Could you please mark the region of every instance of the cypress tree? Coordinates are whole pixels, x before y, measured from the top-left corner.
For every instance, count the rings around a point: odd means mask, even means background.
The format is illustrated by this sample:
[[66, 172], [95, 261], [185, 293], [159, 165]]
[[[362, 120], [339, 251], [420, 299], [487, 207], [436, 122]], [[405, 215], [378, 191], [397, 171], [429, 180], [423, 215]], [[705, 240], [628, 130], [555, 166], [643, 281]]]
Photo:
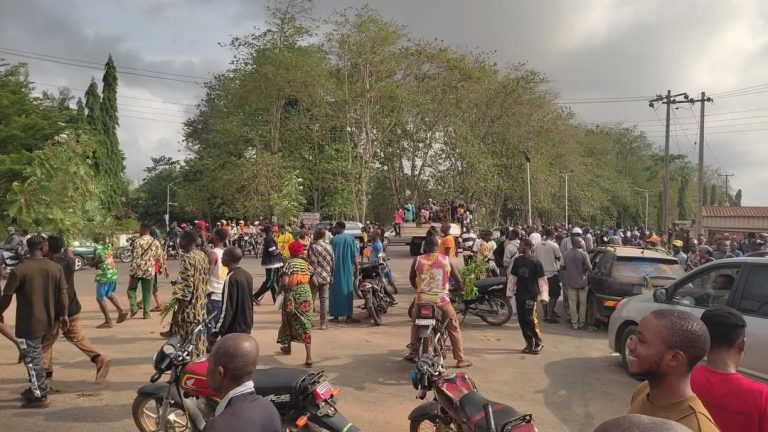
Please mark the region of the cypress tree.
[[687, 220], [689, 212], [688, 209], [687, 191], [688, 185], [688, 181], [685, 179], [681, 179], [678, 191], [678, 195], [677, 204], [678, 208], [677, 217], [678, 220]]
[[82, 99], [78, 97], [76, 103], [76, 117], [78, 124], [82, 124], [85, 120], [86, 113], [85, 106]]
[[705, 184], [703, 188], [702, 203], [703, 206], [707, 206], [709, 205], [708, 196], [708, 189]]
[[99, 92], [98, 86], [93, 78], [85, 93], [86, 123], [92, 128], [94, 133], [100, 133], [101, 117], [100, 111], [101, 99]]
[[103, 207], [107, 210], [113, 210], [119, 207], [124, 188], [123, 176], [125, 171], [124, 160], [124, 155], [120, 148], [116, 130], [119, 125], [117, 101], [117, 94], [118, 80], [116, 68], [111, 53], [105, 65], [105, 70], [102, 81], [103, 85], [100, 112], [100, 131], [103, 139], [102, 144], [103, 150], [100, 155], [101, 162], [99, 166], [100, 174], [106, 186], [102, 200]]
[[710, 206], [714, 206], [718, 205], [718, 200], [716, 184], [714, 182], [711, 186], [710, 190], [709, 199]]
[[734, 200], [734, 205], [738, 207], [741, 207], [742, 199], [742, 190], [740, 189], [738, 189], [735, 195]]

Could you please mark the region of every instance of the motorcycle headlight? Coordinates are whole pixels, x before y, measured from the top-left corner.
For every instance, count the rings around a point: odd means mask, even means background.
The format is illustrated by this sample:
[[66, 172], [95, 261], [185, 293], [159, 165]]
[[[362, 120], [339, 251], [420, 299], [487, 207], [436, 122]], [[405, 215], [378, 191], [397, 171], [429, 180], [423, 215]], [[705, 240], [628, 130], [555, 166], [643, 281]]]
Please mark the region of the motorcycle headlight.
[[172, 356], [176, 351], [177, 350], [175, 346], [171, 344], [167, 343], [162, 346], [161, 350], [164, 354], [168, 356]]

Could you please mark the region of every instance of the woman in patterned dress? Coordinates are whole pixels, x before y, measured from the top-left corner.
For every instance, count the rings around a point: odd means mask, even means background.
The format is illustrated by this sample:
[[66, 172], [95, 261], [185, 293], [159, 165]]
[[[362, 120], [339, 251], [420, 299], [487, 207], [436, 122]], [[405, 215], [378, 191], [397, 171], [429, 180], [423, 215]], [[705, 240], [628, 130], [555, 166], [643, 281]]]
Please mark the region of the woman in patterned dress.
[[288, 249], [291, 257], [284, 266], [281, 273], [281, 285], [284, 295], [282, 310], [282, 322], [278, 334], [277, 342], [282, 345], [281, 351], [286, 354], [291, 354], [291, 341], [299, 342], [304, 344], [306, 351], [305, 366], [311, 367], [313, 363], [311, 356], [311, 329], [313, 314], [312, 295], [310, 286], [313, 270], [306, 260], [302, 256], [304, 252], [304, 245], [299, 240], [289, 243]]
[[[179, 276], [175, 282], [172, 301], [175, 305], [174, 320], [174, 332], [184, 340], [189, 340], [193, 335], [193, 331], [205, 318], [206, 289], [208, 280], [209, 265], [207, 255], [197, 248], [198, 235], [196, 231], [186, 230], [181, 233], [179, 244], [184, 254], [180, 264]], [[205, 332], [200, 332], [194, 340], [193, 358], [198, 358], [205, 355], [207, 342]]]

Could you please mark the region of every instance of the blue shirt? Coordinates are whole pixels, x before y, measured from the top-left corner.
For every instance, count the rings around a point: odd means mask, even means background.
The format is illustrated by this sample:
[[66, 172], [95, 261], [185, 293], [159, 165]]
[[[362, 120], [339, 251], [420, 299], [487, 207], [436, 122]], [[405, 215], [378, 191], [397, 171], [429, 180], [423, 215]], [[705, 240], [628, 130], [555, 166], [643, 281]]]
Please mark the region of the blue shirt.
[[383, 253], [383, 243], [379, 240], [378, 240], [373, 243], [371, 247], [370, 262], [374, 263], [378, 263], [378, 258], [381, 253]]

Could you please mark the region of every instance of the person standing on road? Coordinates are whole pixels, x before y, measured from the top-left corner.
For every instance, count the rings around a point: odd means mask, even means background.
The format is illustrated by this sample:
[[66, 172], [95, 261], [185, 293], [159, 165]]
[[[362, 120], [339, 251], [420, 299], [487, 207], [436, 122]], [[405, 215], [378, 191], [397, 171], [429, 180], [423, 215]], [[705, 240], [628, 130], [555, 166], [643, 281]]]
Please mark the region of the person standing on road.
[[346, 316], [346, 323], [359, 323], [359, 321], [353, 317], [353, 301], [355, 276], [358, 272], [357, 249], [355, 239], [350, 235], [345, 233], [346, 225], [342, 220], [335, 224], [335, 234], [331, 242], [334, 254], [334, 265], [333, 280], [331, 288], [329, 309], [332, 317], [331, 322], [339, 322], [339, 317]]
[[576, 237], [572, 239], [573, 247], [567, 251], [563, 257], [563, 263], [560, 269], [563, 276], [562, 281], [567, 290], [569, 309], [569, 314], [572, 327], [575, 330], [584, 328], [586, 319], [588, 285], [587, 280], [587, 275], [592, 269], [588, 254], [584, 250], [584, 244], [581, 238]]
[[206, 375], [210, 389], [223, 397], [215, 410], [214, 417], [207, 422], [203, 432], [279, 432], [283, 431], [281, 418], [273, 403], [256, 394], [254, 390], [253, 375], [258, 364], [259, 346], [254, 338], [245, 334], [231, 334], [221, 338], [211, 351]]
[[451, 259], [456, 258], [456, 246], [454, 237], [450, 234], [451, 228], [451, 223], [443, 223], [441, 226], [440, 231], [442, 235], [442, 239], [440, 241], [439, 249], [439, 253]]
[[[96, 375], [95, 382], [100, 385], [106, 378], [109, 372], [111, 361], [107, 359], [95, 349], [88, 338], [81, 332], [80, 319], [81, 305], [77, 297], [74, 281], [74, 266], [71, 260], [63, 255], [63, 240], [57, 236], [48, 236], [49, 249], [47, 255], [48, 259], [58, 264], [62, 267], [67, 285], [68, 303], [67, 314], [69, 321], [69, 326], [62, 331], [63, 337], [86, 355], [96, 366]], [[53, 347], [61, 331], [59, 324], [55, 323], [53, 332], [45, 336], [42, 341], [43, 361], [46, 372], [46, 378], [50, 380], [53, 376]]]
[[710, 347], [705, 364], [696, 366], [691, 376], [691, 389], [701, 401], [722, 432], [739, 432], [743, 431], [768, 432], [768, 386], [746, 378], [739, 374], [738, 370], [743, 360], [746, 343], [746, 322], [739, 312], [729, 307], [719, 306], [705, 310], [701, 316], [710, 336]]
[[209, 268], [209, 274], [206, 293], [206, 316], [210, 318], [215, 315], [217, 321], [221, 318], [222, 300], [222, 293], [225, 280], [228, 274], [228, 268], [223, 264], [222, 259], [224, 251], [224, 246], [227, 240], [226, 234], [222, 229], [218, 228], [212, 232], [213, 248], [209, 250], [207, 255]]
[[710, 342], [708, 331], [704, 323], [690, 312], [672, 309], [656, 309], [643, 317], [640, 321], [636, 334], [628, 340], [628, 353], [627, 358], [628, 370], [630, 374], [648, 379], [638, 386], [631, 398], [629, 414], [643, 414], [675, 421], [695, 432], [716, 432], [718, 429], [708, 411], [691, 389], [690, 381], [693, 368], [706, 356]]
[[23, 360], [29, 379], [30, 387], [21, 394], [26, 399], [20, 408], [45, 408], [49, 406], [47, 395], [49, 389], [43, 359], [42, 343], [45, 336], [53, 332], [57, 323], [63, 331], [69, 328], [67, 284], [63, 268], [59, 265], [45, 258], [48, 248], [47, 240], [41, 236], [33, 236], [26, 242], [30, 256], [12, 270], [0, 298], [0, 318], [7, 309], [16, 294], [16, 319], [15, 334], [22, 352]]
[[334, 254], [333, 249], [330, 244], [325, 241], [326, 231], [323, 227], [318, 227], [314, 232], [313, 237], [313, 241], [310, 245], [307, 254], [308, 263], [314, 270], [314, 284], [310, 284], [311, 289], [314, 286], [312, 294], [312, 300], [313, 308], [319, 294], [320, 302], [320, 323], [319, 330], [325, 330], [328, 328], [327, 323], [330, 286], [333, 280], [334, 266]]
[[91, 265], [96, 268], [96, 274], [95, 278], [96, 286], [96, 299], [100, 309], [105, 318], [104, 322], [95, 327], [101, 329], [112, 328], [113, 324], [107, 306], [105, 299], [109, 300], [118, 311], [117, 324], [123, 323], [128, 318], [128, 313], [121, 306], [118, 297], [114, 295], [117, 287], [117, 280], [118, 272], [114, 260], [112, 245], [108, 241], [103, 244], [97, 245], [96, 249], [95, 260]]
[[548, 290], [547, 281], [541, 261], [532, 256], [533, 244], [530, 239], [522, 239], [519, 246], [520, 255], [516, 258], [511, 266], [508, 286], [507, 296], [515, 298], [518, 320], [526, 345], [522, 352], [528, 354], [539, 354], [544, 347], [540, 328], [538, 322], [536, 308], [537, 300], [548, 302]]
[[554, 233], [552, 229], [548, 227], [544, 229], [544, 238], [536, 248], [534, 254], [535, 258], [541, 262], [544, 272], [545, 277], [547, 278], [549, 301], [544, 308], [544, 321], [550, 323], [559, 323], [559, 316], [555, 310], [558, 300], [561, 295], [561, 285], [558, 273], [562, 256], [558, 245], [552, 240]]
[[[446, 329], [451, 345], [453, 357], [457, 362], [457, 368], [471, 367], [473, 363], [464, 359], [463, 343], [458, 318], [449, 298], [449, 278], [454, 279], [456, 292], [460, 293], [462, 289], [461, 278], [457, 269], [451, 262], [448, 257], [438, 252], [439, 245], [436, 237], [427, 237], [424, 242], [425, 253], [415, 258], [412, 263], [409, 276], [411, 284], [416, 290], [415, 304], [430, 303], [442, 311], [445, 320], [447, 320]], [[415, 363], [418, 353], [418, 328], [414, 322], [411, 328], [409, 348], [410, 352], [404, 359]]]
[[132, 249], [132, 260], [130, 266], [130, 277], [127, 293], [131, 309], [130, 316], [134, 317], [138, 312], [136, 291], [141, 284], [142, 294], [143, 318], [147, 319], [151, 317], [150, 312], [150, 300], [153, 289], [153, 280], [155, 273], [155, 262], [160, 259], [162, 250], [158, 242], [149, 235], [150, 227], [147, 223], [140, 226], [140, 237], [133, 242]]
[[239, 265], [243, 256], [241, 249], [237, 247], [229, 247], [222, 252], [221, 265], [229, 270], [222, 287], [222, 306], [213, 326], [208, 346], [209, 350], [219, 338], [232, 333], [251, 333], [253, 325], [253, 304], [251, 300], [253, 289], [253, 279], [251, 274]]
[[270, 292], [274, 303], [276, 299], [276, 294], [279, 284], [279, 279], [280, 269], [283, 265], [283, 259], [273, 235], [273, 227], [266, 225], [264, 231], [263, 249], [262, 253], [261, 264], [265, 269], [265, 279], [258, 291], [253, 294], [253, 301], [256, 305], [260, 305], [261, 299], [266, 292]]
[[281, 225], [279, 228], [279, 232], [275, 238], [276, 243], [280, 254], [284, 260], [290, 259], [290, 253], [288, 250], [288, 245], [294, 241], [294, 237], [286, 225]]
[[504, 274], [508, 275], [514, 261], [519, 255], [520, 237], [521, 233], [518, 229], [514, 228], [508, 234], [506, 242], [504, 244], [504, 253], [503, 258]]
[[542, 237], [540, 233], [539, 232], [539, 228], [536, 224], [532, 225], [528, 228], [528, 237], [532, 242], [534, 246], [534, 252], [538, 246], [541, 242], [542, 241]]
[[672, 245], [673, 257], [675, 257], [682, 268], [685, 269], [687, 262], [687, 257], [682, 251], [683, 242], [680, 240], [673, 240]]
[[[206, 293], [209, 277], [209, 264], [207, 255], [196, 247], [197, 239], [197, 233], [193, 231], [186, 231], [181, 234], [180, 245], [184, 253], [180, 266], [178, 277], [174, 284], [173, 296], [172, 301], [174, 305], [174, 317], [172, 327], [182, 340], [192, 340], [194, 328], [205, 319]], [[193, 342], [192, 358], [195, 359], [203, 356], [206, 351], [207, 335], [200, 333]]]
[[401, 207], [396, 210], [394, 217], [394, 221], [393, 226], [395, 232], [395, 236], [399, 238], [401, 237], [401, 228], [405, 215], [405, 213], [402, 207]]

